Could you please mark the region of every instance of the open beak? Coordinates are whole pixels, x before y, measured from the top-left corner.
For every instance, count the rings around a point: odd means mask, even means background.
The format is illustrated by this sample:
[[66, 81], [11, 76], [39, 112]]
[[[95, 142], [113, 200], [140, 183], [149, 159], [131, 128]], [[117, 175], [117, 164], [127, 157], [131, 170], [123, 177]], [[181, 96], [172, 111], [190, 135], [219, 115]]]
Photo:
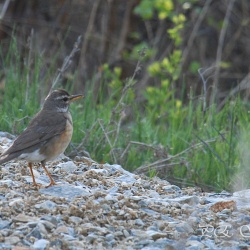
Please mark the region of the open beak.
[[71, 95], [69, 98], [70, 102], [72, 102], [84, 97], [84, 96], [80, 94], [78, 95]]

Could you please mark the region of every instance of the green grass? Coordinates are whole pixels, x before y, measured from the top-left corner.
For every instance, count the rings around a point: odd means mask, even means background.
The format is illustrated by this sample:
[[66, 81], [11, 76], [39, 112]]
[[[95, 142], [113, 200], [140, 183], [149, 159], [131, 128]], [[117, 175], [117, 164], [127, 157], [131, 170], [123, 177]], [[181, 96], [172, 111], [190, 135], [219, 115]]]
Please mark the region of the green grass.
[[[152, 96], [145, 91], [145, 98], [143, 102], [137, 103], [134, 88], [135, 81], [133, 76], [125, 82], [120, 80], [120, 68], [112, 70], [105, 64], [101, 87], [98, 93], [93, 94], [95, 89], [95, 79], [89, 80], [86, 85], [84, 93], [84, 99], [73, 104], [71, 108], [74, 124], [74, 133], [72, 141], [79, 153], [83, 148], [88, 151], [93, 159], [99, 162], [119, 163], [131, 172], [140, 167], [142, 173], [146, 173], [151, 177], [157, 175], [180, 185], [196, 185], [206, 189], [219, 190], [237, 188], [243, 177], [245, 181], [244, 186], [250, 186], [247, 168], [250, 161], [248, 156], [250, 136], [248, 106], [238, 96], [233, 100], [229, 100], [220, 111], [216, 111], [214, 106], [209, 108], [206, 113], [202, 113], [202, 101], [191, 99], [186, 103], [175, 98], [175, 94], [171, 92], [170, 87], [166, 84], [158, 89]], [[37, 56], [32, 57], [32, 64], [23, 62], [13, 40], [7, 57], [0, 53], [3, 69], [5, 86], [0, 93], [0, 108], [1, 114], [0, 130], [18, 134], [25, 128], [35, 113], [39, 110], [47, 88], [43, 83], [40, 74], [44, 58]], [[73, 84], [69, 83], [67, 88], [70, 92]], [[48, 69], [55, 75], [56, 70]], [[169, 90], [170, 95], [163, 94]], [[50, 74], [47, 78], [53, 78]], [[70, 153], [71, 148], [66, 152]]]

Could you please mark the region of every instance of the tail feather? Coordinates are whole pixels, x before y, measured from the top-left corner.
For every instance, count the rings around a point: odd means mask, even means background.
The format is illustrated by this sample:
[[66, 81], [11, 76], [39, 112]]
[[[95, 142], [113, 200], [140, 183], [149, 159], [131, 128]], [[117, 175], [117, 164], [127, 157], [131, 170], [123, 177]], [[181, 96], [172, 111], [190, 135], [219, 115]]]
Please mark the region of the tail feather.
[[17, 154], [13, 153], [15, 154], [4, 155], [0, 156], [0, 165], [13, 159], [17, 157], [18, 157], [19, 154]]

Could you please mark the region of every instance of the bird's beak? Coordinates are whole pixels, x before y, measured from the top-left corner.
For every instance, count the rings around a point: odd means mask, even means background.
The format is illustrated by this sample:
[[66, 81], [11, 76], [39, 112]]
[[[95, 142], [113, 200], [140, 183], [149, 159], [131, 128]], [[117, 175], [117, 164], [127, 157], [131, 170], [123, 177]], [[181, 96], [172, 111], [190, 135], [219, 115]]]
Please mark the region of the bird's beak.
[[80, 94], [78, 95], [71, 95], [69, 98], [70, 102], [72, 102], [79, 99], [84, 97], [84, 96]]

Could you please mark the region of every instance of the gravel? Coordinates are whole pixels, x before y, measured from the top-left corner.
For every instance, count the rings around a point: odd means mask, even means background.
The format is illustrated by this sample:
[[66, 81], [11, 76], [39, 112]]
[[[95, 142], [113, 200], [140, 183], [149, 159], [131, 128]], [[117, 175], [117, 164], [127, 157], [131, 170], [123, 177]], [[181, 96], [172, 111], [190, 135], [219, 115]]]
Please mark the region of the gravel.
[[[205, 193], [195, 188], [188, 188], [182, 189], [156, 177], [151, 179], [130, 173], [118, 165], [100, 164], [86, 157], [76, 157], [73, 161], [65, 157], [47, 165], [58, 185], [47, 188], [37, 188], [32, 186], [32, 181], [25, 161], [12, 161], [1, 166], [0, 177], [0, 249], [70, 249], [74, 250], [87, 249], [141, 249], [145, 250], [176, 249], [250, 249], [250, 190], [245, 190], [232, 194], [224, 192], [218, 194], [214, 193]], [[4, 132], [0, 132], [0, 154], [11, 144], [13, 138]], [[37, 182], [45, 185], [50, 181], [38, 164], [35, 172]]]

